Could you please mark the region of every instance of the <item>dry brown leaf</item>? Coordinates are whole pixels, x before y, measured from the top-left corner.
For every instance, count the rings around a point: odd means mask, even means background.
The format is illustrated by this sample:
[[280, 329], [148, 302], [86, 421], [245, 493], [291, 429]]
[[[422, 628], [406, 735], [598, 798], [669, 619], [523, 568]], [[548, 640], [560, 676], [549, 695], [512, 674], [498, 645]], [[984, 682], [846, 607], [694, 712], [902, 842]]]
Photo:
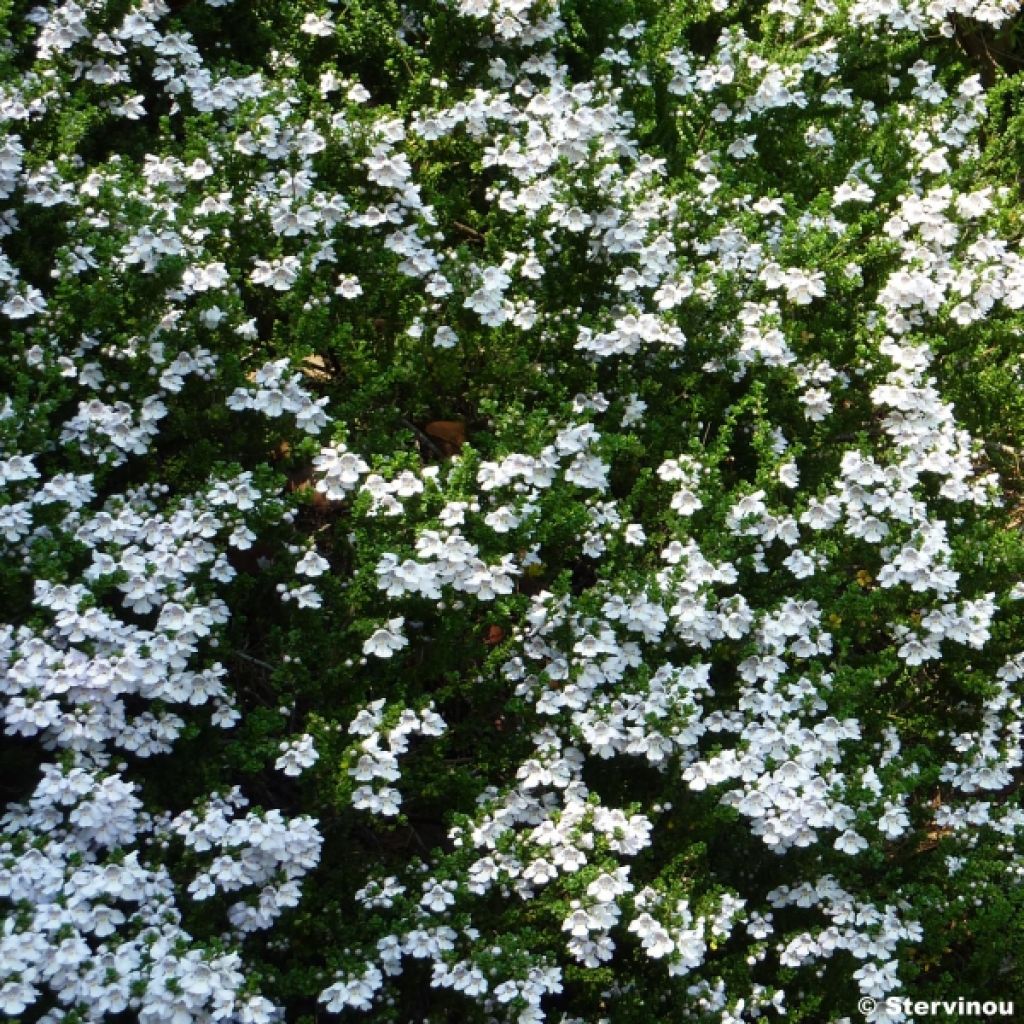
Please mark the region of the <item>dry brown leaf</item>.
[[460, 421], [448, 420], [435, 420], [426, 424], [423, 429], [425, 434], [437, 443], [445, 455], [450, 456], [460, 451], [466, 440], [466, 433], [465, 424]]
[[332, 380], [332, 375], [323, 357], [318, 355], [313, 355], [306, 358], [302, 365], [302, 371], [305, 376], [313, 380], [323, 382]]

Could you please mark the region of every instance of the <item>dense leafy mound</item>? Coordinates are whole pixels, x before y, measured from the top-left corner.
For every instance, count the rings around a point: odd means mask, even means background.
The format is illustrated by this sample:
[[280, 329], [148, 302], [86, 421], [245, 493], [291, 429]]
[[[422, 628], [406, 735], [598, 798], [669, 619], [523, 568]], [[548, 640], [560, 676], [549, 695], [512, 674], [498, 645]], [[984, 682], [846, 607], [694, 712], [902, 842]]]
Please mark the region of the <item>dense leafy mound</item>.
[[1021, 48], [1017, 0], [672, 0], [176, 0], [86, 0], [38, 5], [0, 1], [0, 374], [0, 564], [4, 814], [0, 822], [0, 1011], [29, 1021], [310, 1022], [328, 1013], [377, 1022], [895, 1021], [913, 1019], [905, 999], [1024, 1000], [1023, 605], [1019, 453], [1024, 443]]

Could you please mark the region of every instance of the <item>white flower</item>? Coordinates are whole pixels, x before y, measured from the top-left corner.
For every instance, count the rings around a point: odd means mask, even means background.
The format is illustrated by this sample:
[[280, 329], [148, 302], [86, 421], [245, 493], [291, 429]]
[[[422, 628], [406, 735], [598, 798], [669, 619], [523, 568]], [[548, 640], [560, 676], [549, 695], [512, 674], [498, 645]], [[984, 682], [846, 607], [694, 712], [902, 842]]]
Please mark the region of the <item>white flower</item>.
[[307, 733], [290, 742], [284, 741], [279, 745], [279, 749], [282, 753], [275, 763], [277, 769], [290, 776], [299, 776], [303, 770], [312, 766], [319, 759], [319, 754], [313, 744], [313, 737]]
[[833, 194], [833, 205], [837, 206], [849, 202], [855, 202], [870, 203], [874, 197], [874, 191], [867, 185], [858, 181], [846, 181], [836, 188]]
[[646, 543], [647, 537], [642, 524], [638, 523], [629, 523], [624, 533], [624, 539], [627, 544], [640, 547]]
[[290, 289], [297, 279], [300, 268], [299, 260], [293, 256], [286, 256], [272, 261], [255, 260], [255, 268], [250, 276], [252, 283], [266, 285], [278, 291], [285, 291]]
[[332, 446], [324, 447], [314, 459], [313, 466], [315, 474], [320, 477], [316, 484], [316, 490], [326, 495], [329, 500], [343, 500], [350, 491], [355, 489], [363, 475], [369, 472], [369, 467], [363, 459], [354, 453], [348, 451], [344, 444], [338, 443]]
[[334, 31], [334, 24], [329, 15], [318, 15], [311, 12], [306, 14], [303, 22], [299, 30], [311, 36], [322, 37], [328, 37], [332, 35]]
[[0, 990], [0, 1009], [11, 1018], [18, 1017], [31, 1005], [35, 1002], [40, 993], [34, 986], [22, 981], [12, 980], [6, 982]]
[[790, 462], [781, 466], [778, 471], [778, 477], [781, 483], [788, 488], [796, 488], [799, 484], [799, 470], [795, 462]]
[[628, 927], [629, 931], [637, 934], [641, 941], [641, 945], [650, 958], [659, 959], [675, 951], [675, 943], [666, 928], [657, 921], [648, 913], [644, 912], [632, 921]]
[[826, 294], [824, 283], [824, 273], [820, 271], [806, 272], [797, 268], [790, 268], [784, 272], [782, 283], [786, 291], [787, 299], [797, 305], [808, 305], [816, 298], [822, 297]]
[[315, 549], [310, 548], [296, 564], [295, 571], [299, 574], [311, 577], [318, 577], [328, 570], [330, 564], [327, 559], [321, 556]]
[[40, 291], [33, 287], [29, 287], [24, 295], [20, 294], [15, 294], [0, 307], [0, 311], [10, 319], [23, 319], [45, 311], [47, 307], [47, 303]]
[[887, 838], [894, 839], [899, 837], [907, 831], [910, 825], [910, 819], [905, 809], [888, 801], [885, 806], [885, 811], [878, 822], [878, 828]]
[[399, 617], [388, 620], [387, 626], [379, 628], [364, 642], [363, 649], [364, 654], [385, 658], [390, 658], [395, 653], [408, 645], [408, 641], [401, 631], [404, 621], [404, 617]]
[[352, 299], [357, 297], [363, 293], [362, 287], [356, 275], [340, 275], [338, 284], [335, 289], [335, 293], [346, 299]]
[[424, 885], [424, 894], [420, 901], [421, 905], [427, 910], [437, 913], [441, 912], [455, 903], [454, 891], [456, 887], [454, 883], [432, 882]]
[[839, 851], [850, 855], [854, 855], [867, 848], [868, 844], [866, 839], [850, 829], [846, 829], [834, 842], [834, 848]]
[[437, 348], [446, 349], [454, 347], [458, 341], [458, 336], [454, 330], [447, 326], [442, 326], [436, 329], [434, 336], [433, 346]]

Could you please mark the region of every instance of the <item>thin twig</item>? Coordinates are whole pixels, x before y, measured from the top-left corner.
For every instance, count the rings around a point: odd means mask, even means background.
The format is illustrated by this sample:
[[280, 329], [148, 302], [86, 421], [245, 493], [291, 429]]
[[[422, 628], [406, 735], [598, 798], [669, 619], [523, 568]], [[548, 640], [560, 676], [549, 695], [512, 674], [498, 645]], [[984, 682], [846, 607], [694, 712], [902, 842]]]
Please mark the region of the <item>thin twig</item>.
[[484, 242], [484, 235], [470, 226], [458, 221], [453, 221], [452, 224], [455, 229], [465, 234], [475, 241]]
[[439, 459], [444, 459], [444, 453], [436, 443], [425, 433], [421, 430], [411, 421], [404, 416], [399, 418], [403, 424], [415, 433], [419, 441], [423, 444]]
[[235, 651], [231, 653], [235, 656], [259, 666], [270, 672], [274, 672], [275, 670], [273, 666], [266, 662], [240, 651]]

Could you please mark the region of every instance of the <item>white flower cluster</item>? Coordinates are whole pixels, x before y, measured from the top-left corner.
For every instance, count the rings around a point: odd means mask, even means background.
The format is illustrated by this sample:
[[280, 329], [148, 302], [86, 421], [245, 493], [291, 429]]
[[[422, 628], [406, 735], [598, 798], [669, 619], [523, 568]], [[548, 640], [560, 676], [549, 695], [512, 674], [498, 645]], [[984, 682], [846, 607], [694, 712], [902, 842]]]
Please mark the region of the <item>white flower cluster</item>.
[[561, 20], [555, 15], [538, 19], [537, 11], [545, 6], [536, 0], [447, 0], [461, 15], [489, 22], [488, 28], [495, 38], [504, 41], [516, 41], [525, 46], [539, 42], [552, 36], [561, 26]]
[[1020, 13], [1018, 0], [929, 0], [928, 4], [915, 0], [906, 3], [899, 0], [857, 0], [851, 10], [851, 16], [857, 24], [874, 24], [885, 21], [894, 29], [908, 31], [923, 31], [930, 28], [938, 30], [947, 37], [953, 35], [952, 17], [960, 17], [996, 27], [1001, 26]]
[[[863, 995], [879, 1000], [901, 987], [897, 963], [891, 956], [899, 942], [921, 938], [921, 926], [914, 921], [906, 921], [898, 906], [886, 905], [882, 909], [860, 903], [839, 885], [834, 877], [826, 875], [812, 882], [805, 882], [798, 886], [782, 886], [767, 894], [773, 908], [798, 907], [820, 907], [829, 925], [818, 933], [802, 932], [779, 945], [780, 961], [794, 967], [830, 957], [842, 950], [864, 963], [852, 973]], [[873, 1011], [868, 1014], [868, 1020], [893, 1019], [873, 1015]], [[885, 1003], [879, 1008], [885, 1012]]]
[[286, 775], [295, 777], [301, 775], [304, 770], [313, 766], [319, 758], [319, 753], [314, 746], [314, 738], [308, 734], [304, 734], [290, 742], [284, 741], [279, 746], [282, 755], [275, 761], [275, 767]]
[[[477, 481], [482, 491], [487, 492], [506, 487], [522, 493], [546, 489], [553, 484], [559, 471], [566, 482], [582, 489], [602, 492], [607, 490], [609, 467], [593, 449], [601, 436], [591, 423], [573, 423], [560, 430], [551, 444], [544, 447], [537, 456], [518, 453], [507, 456], [499, 462], [483, 461], [477, 471]], [[563, 467], [560, 461], [572, 456], [568, 465]]]
[[285, 376], [290, 366], [287, 358], [267, 363], [252, 374], [250, 387], [236, 389], [227, 400], [228, 407], [234, 411], [251, 410], [272, 418], [288, 414], [295, 417], [296, 426], [307, 433], [317, 435], [330, 424], [325, 410], [328, 398], [314, 399], [304, 386], [301, 372]]
[[688, 456], [681, 457], [667, 460], [658, 467], [658, 475], [662, 480], [680, 484], [679, 488], [675, 491], [670, 502], [671, 509], [683, 516], [691, 516], [704, 506], [698, 495], [701, 477], [706, 471], [695, 458]]
[[446, 531], [425, 530], [416, 539], [416, 553], [420, 560], [410, 559], [399, 560], [398, 556], [390, 552], [383, 554], [376, 568], [379, 589], [389, 597], [398, 597], [404, 594], [417, 594], [427, 599], [440, 600], [443, 587], [451, 587], [455, 591], [472, 595], [482, 601], [492, 600], [499, 595], [512, 593], [519, 570], [511, 554], [504, 555], [498, 564], [489, 566], [480, 558], [478, 548], [466, 540], [457, 527]]
[[42, 998], [52, 998], [85, 1020], [98, 1022], [127, 1012], [148, 1024], [184, 1019], [211, 1024], [227, 1015], [256, 1024], [267, 1024], [276, 1018], [273, 1005], [260, 995], [245, 994], [243, 966], [239, 953], [210, 953], [197, 946], [181, 926], [174, 884], [165, 867], [147, 868], [136, 849], [119, 854], [154, 831], [131, 785], [94, 769], [45, 767], [30, 803], [9, 807], [1, 822], [5, 838], [0, 845], [0, 895], [24, 909], [17, 922], [10, 917], [0, 942], [3, 953], [3, 983], [0, 987], [0, 1004], [6, 1014], [17, 1017]]
[[[156, 510], [162, 488], [144, 489], [90, 516], [72, 508], [64, 527], [91, 555], [81, 581], [69, 584], [35, 580], [34, 605], [52, 616], [52, 623], [41, 630], [0, 628], [0, 661], [3, 665], [4, 717], [8, 734], [41, 735], [47, 745], [99, 755], [110, 743], [139, 757], [168, 751], [185, 723], [167, 707], [212, 704], [214, 722], [229, 727], [237, 717], [223, 681], [227, 670], [216, 661], [199, 670], [189, 667], [202, 645], [228, 617], [227, 605], [217, 597], [202, 600], [196, 586], [205, 580], [227, 583], [236, 575], [225, 554], [229, 545], [248, 547], [250, 534], [243, 517], [261, 496], [248, 474], [216, 483], [206, 495], [184, 501], [167, 517]], [[93, 594], [111, 582], [126, 613], [152, 618], [148, 627], [137, 624], [96, 602]], [[135, 697], [161, 702], [164, 711], [129, 710]]]
[[86, 455], [94, 455], [100, 464], [108, 462], [115, 466], [123, 464], [129, 455], [144, 455], [159, 432], [159, 424], [168, 411], [159, 396], [148, 396], [137, 411], [127, 402], [108, 403], [98, 398], [80, 402], [77, 414], [66, 421], [61, 434], [63, 444], [75, 443]]
[[344, 444], [339, 443], [321, 449], [320, 453], [314, 459], [313, 468], [319, 478], [316, 483], [316, 490], [326, 496], [328, 500], [343, 500], [349, 492], [355, 489], [361, 477], [369, 472], [369, 466], [360, 457], [349, 451]]
[[[409, 751], [409, 736], [416, 735], [435, 737], [443, 734], [448, 729], [444, 719], [429, 705], [418, 713], [407, 708], [402, 711], [394, 725], [382, 730], [385, 717], [385, 700], [379, 699], [360, 711], [348, 728], [349, 734], [364, 737], [355, 747], [352, 755], [355, 763], [347, 772], [355, 782], [362, 783], [352, 792], [352, 807], [380, 815], [393, 816], [398, 814], [402, 801], [401, 792], [387, 784], [399, 780], [398, 757]], [[386, 785], [374, 785], [381, 781]]]
[[317, 865], [322, 839], [312, 818], [305, 815], [288, 821], [277, 809], [261, 814], [250, 812], [244, 817], [235, 816], [248, 802], [237, 789], [225, 797], [212, 797], [200, 814], [189, 809], [166, 824], [167, 832], [182, 837], [186, 848], [198, 854], [215, 853], [206, 869], [199, 872], [187, 888], [192, 900], [203, 901], [219, 892], [232, 893], [251, 887], [258, 890], [251, 899], [237, 901], [228, 908], [228, 919], [240, 934], [269, 928], [285, 909], [297, 905], [301, 891], [298, 880]]

